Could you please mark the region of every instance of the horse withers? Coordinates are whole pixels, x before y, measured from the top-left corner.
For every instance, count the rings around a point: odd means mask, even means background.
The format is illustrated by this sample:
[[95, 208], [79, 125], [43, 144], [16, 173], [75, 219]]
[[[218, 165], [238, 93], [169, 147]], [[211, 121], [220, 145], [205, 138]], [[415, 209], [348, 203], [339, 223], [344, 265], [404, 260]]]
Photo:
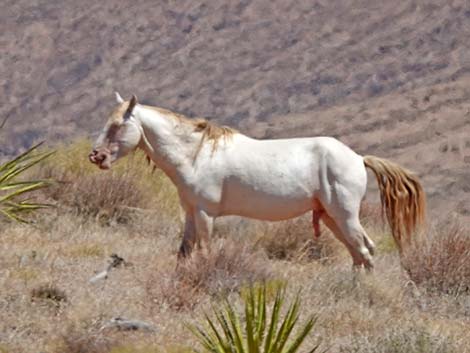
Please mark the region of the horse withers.
[[218, 126], [203, 119], [191, 119], [164, 109], [138, 104], [135, 95], [127, 102], [116, 92], [117, 106], [110, 116], [89, 157], [90, 161], [103, 169], [109, 169], [116, 160], [139, 148], [167, 175], [176, 186], [185, 215], [184, 233], [179, 255], [183, 257], [188, 256], [194, 247], [211, 236], [214, 219], [221, 216], [234, 215], [263, 220], [275, 221], [293, 218], [311, 211], [314, 232], [318, 237], [320, 233], [319, 221], [322, 221], [347, 248], [352, 256], [354, 266], [371, 269], [373, 265], [374, 244], [360, 223], [359, 216], [360, 205], [366, 191], [367, 181], [366, 167], [371, 169], [375, 175], [379, 186], [382, 206], [399, 250], [424, 221], [425, 205], [425, 194], [418, 180], [412, 173], [389, 161], [373, 156], [361, 156], [336, 139], [329, 137], [319, 137], [263, 140], [253, 139], [230, 128]]

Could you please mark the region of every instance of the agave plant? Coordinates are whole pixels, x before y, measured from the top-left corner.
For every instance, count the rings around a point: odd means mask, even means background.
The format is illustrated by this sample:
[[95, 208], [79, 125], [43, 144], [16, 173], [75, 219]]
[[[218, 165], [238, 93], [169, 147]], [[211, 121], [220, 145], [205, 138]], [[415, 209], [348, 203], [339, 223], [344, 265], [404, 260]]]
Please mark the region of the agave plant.
[[[204, 326], [188, 326], [203, 347], [205, 352], [224, 353], [296, 353], [316, 323], [316, 318], [312, 316], [293, 334], [299, 320], [299, 311], [301, 304], [299, 295], [291, 302], [284, 314], [280, 313], [285, 300], [285, 287], [277, 288], [274, 301], [270, 310], [267, 309], [266, 286], [251, 287], [243, 299], [245, 308], [244, 313], [244, 318], [240, 318], [231, 304], [226, 299], [222, 307], [213, 309], [214, 318], [210, 318], [206, 313]], [[312, 353], [318, 349], [318, 344], [307, 352]]]
[[[34, 202], [27, 198], [28, 194], [34, 191], [50, 185], [50, 180], [18, 180], [19, 177], [32, 167], [51, 155], [53, 152], [37, 152], [38, 147], [43, 143], [39, 143], [30, 148], [25, 152], [13, 159], [0, 164], [0, 214], [9, 219], [19, 222], [27, 223], [28, 222], [23, 216], [25, 213], [50, 206], [46, 204]], [[3, 122], [0, 129], [4, 124]]]

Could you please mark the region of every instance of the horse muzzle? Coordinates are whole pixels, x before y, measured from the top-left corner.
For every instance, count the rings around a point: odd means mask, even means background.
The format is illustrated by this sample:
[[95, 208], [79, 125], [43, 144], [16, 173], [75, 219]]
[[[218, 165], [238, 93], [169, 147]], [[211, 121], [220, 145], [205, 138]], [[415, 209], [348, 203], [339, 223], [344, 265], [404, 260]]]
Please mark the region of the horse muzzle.
[[102, 149], [95, 149], [90, 153], [88, 157], [91, 163], [95, 164], [101, 169], [110, 169], [111, 167], [111, 154], [109, 150], [105, 148], [100, 148]]

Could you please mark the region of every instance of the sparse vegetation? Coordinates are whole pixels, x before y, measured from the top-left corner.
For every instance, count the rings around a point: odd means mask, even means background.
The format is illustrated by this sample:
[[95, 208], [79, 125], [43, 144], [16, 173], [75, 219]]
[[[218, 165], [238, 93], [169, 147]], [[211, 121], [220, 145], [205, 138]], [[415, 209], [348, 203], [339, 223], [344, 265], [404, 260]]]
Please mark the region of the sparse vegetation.
[[379, 337], [356, 337], [350, 345], [340, 348], [340, 353], [456, 353], [460, 352], [458, 345], [451, 338], [444, 334], [438, 335], [431, 333], [428, 328], [424, 328], [420, 326], [414, 326], [407, 322], [404, 327], [393, 327], [387, 330]]
[[[35, 228], [8, 221], [2, 224], [0, 248], [0, 318], [0, 341], [9, 353], [34, 349], [49, 353], [90, 353], [143, 352], [186, 353], [196, 349], [196, 339], [182, 324], [197, 325], [205, 313], [218, 303], [228, 300], [234, 311], [239, 311], [253, 283], [265, 283], [267, 304], [274, 300], [278, 286], [289, 283], [284, 292], [287, 301], [294, 300], [298, 289], [302, 289], [302, 305], [299, 310], [303, 317], [319, 316], [315, 328], [302, 347], [315, 347], [321, 341], [320, 351], [331, 353], [422, 352], [442, 353], [469, 352], [470, 342], [467, 331], [469, 291], [464, 289], [468, 283], [466, 249], [470, 248], [465, 228], [442, 223], [431, 233], [428, 240], [400, 258], [395, 248], [389, 245], [392, 238], [382, 225], [379, 213], [372, 203], [361, 213], [369, 234], [377, 244], [376, 269], [373, 274], [352, 273], [349, 254], [322, 224], [323, 233], [319, 239], [313, 238], [309, 215], [296, 220], [272, 224], [233, 220], [219, 220], [210, 251], [196, 251], [190, 260], [177, 264], [176, 256], [181, 237], [181, 226], [175, 190], [161, 174], [147, 165], [142, 155], [123, 161], [107, 174], [93, 168], [84, 157], [71, 163], [66, 154], [85, 155], [89, 145], [81, 142], [60, 148], [55, 156], [29, 171], [28, 178], [60, 180], [54, 187], [35, 191], [38, 198], [58, 206], [38, 217]], [[125, 317], [152, 323], [157, 332], [102, 330], [103, 326], [113, 317]], [[130, 207], [125, 199], [86, 190], [85, 185], [105, 188], [106, 176], [116, 185], [124, 185], [134, 206]], [[114, 268], [107, 278], [93, 284], [88, 281], [106, 267], [106, 258], [117, 253], [132, 265]], [[109, 213], [105, 221], [89, 212], [82, 211], [88, 202], [97, 209], [105, 205]], [[75, 192], [88, 192], [73, 204]], [[103, 184], [92, 184], [101, 174]], [[123, 215], [112, 211], [126, 209]]]
[[[127, 160], [119, 162], [113, 170], [105, 173], [99, 170], [88, 162], [86, 158], [91, 143], [87, 141], [81, 141], [69, 145], [59, 146], [54, 159], [42, 164], [35, 174], [39, 177], [57, 180], [57, 184], [45, 191], [45, 196], [60, 205], [60, 213], [71, 213], [83, 219], [97, 220], [101, 225], [108, 225], [113, 222], [122, 223], [128, 223], [133, 215], [144, 212], [150, 208], [168, 216], [175, 216], [178, 211], [178, 202], [175, 189], [171, 182], [165, 178], [159, 170], [155, 170], [149, 165], [142, 153], [137, 153]], [[75, 161], [70, 158], [71, 155], [78, 156], [79, 161]]]
[[207, 253], [196, 252], [189, 261], [183, 261], [178, 264], [177, 271], [168, 274], [156, 272], [156, 277], [151, 278], [146, 287], [154, 300], [163, 300], [162, 304], [166, 304], [176, 310], [185, 309], [193, 309], [206, 296], [223, 298], [248, 284], [270, 279], [273, 275], [264, 261], [265, 255], [259, 251], [253, 251], [249, 247], [231, 240], [227, 239], [218, 241], [211, 245], [211, 251]]
[[411, 280], [421, 287], [430, 292], [436, 293], [445, 293], [453, 296], [470, 295], [470, 235], [466, 229], [460, 224], [455, 221], [441, 224], [429, 231], [429, 236], [422, 240], [415, 243], [413, 247], [407, 251], [403, 259], [403, 265], [409, 275]]

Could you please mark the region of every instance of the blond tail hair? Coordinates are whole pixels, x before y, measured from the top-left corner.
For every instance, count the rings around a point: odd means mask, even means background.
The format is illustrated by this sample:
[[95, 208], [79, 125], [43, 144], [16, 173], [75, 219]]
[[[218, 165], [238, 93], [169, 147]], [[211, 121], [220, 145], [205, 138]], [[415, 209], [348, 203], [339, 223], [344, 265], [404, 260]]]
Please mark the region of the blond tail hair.
[[410, 172], [396, 164], [387, 160], [372, 156], [363, 156], [365, 166], [373, 171], [377, 180], [380, 192], [382, 211], [386, 217], [389, 224], [395, 241], [400, 251], [402, 251], [405, 237], [408, 242], [411, 236], [423, 226], [425, 221], [425, 210], [426, 206], [425, 193], [417, 177]]

